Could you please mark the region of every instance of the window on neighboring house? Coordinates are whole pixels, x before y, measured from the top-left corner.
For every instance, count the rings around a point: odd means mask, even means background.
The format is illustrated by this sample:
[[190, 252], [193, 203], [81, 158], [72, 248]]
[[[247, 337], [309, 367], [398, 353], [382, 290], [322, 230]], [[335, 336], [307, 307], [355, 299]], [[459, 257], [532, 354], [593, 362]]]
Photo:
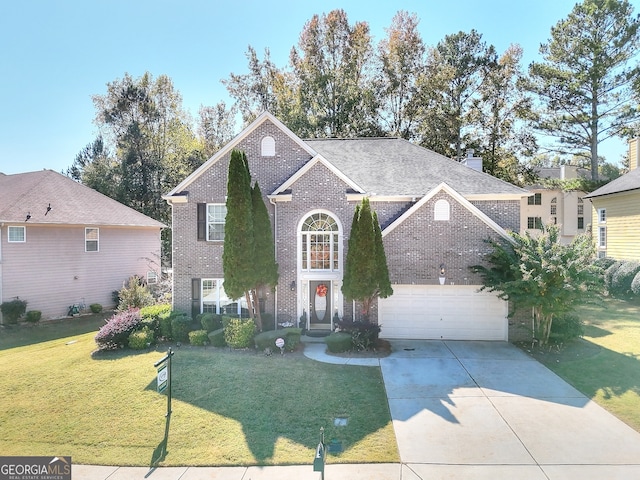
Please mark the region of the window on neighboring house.
[[226, 212], [226, 204], [211, 204], [199, 203], [197, 206], [197, 236], [198, 240], [215, 241], [224, 241], [224, 235]]
[[606, 227], [602, 226], [598, 228], [598, 247], [601, 248], [606, 248]]
[[242, 298], [234, 301], [229, 298], [224, 290], [224, 281], [221, 277], [214, 279], [203, 279], [199, 282], [200, 292], [194, 292], [194, 296], [197, 300], [198, 305], [196, 306], [198, 313], [231, 314], [242, 314], [246, 315], [248, 313], [247, 308], [246, 299]]
[[602, 209], [598, 209], [598, 219], [599, 223], [606, 223], [606, 209], [604, 208], [600, 208]]
[[540, 205], [542, 204], [541, 199], [541, 193], [536, 193], [532, 196], [528, 197], [528, 205]]
[[435, 204], [434, 209], [434, 221], [450, 221], [450, 205], [448, 201], [443, 199], [439, 199]]
[[528, 217], [527, 222], [527, 228], [530, 229], [542, 229], [542, 221], [541, 217]]
[[158, 281], [158, 277], [157, 272], [153, 270], [149, 270], [146, 275], [148, 284], [156, 284]]
[[26, 242], [26, 226], [8, 226], [8, 242], [13, 243], [22, 243]]
[[85, 252], [95, 252], [99, 251], [99, 228], [94, 228], [86, 227], [85, 230]]
[[584, 229], [584, 217], [581, 216], [577, 218], [577, 228], [580, 229]]
[[582, 198], [580, 196], [578, 199], [577, 212], [577, 213], [579, 216], [583, 216], [584, 214], [584, 202]]
[[550, 213], [552, 216], [557, 215], [557, 199], [555, 196], [551, 201], [550, 209]]
[[321, 270], [334, 271], [339, 269], [339, 227], [335, 220], [329, 215], [324, 213], [317, 213], [308, 217], [302, 225], [301, 248], [303, 270]]
[[270, 136], [265, 136], [261, 142], [261, 156], [266, 157], [271, 157], [275, 156], [275, 139]]

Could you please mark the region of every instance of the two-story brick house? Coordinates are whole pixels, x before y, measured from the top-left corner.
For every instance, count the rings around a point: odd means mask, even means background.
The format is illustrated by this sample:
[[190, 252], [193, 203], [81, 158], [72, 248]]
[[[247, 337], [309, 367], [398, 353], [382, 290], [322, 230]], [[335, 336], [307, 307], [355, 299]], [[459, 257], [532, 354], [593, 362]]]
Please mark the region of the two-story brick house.
[[325, 139], [301, 140], [271, 114], [265, 112], [233, 140], [165, 196], [173, 210], [173, 250], [174, 308], [194, 313], [242, 311], [244, 301], [229, 299], [224, 292], [222, 258], [224, 239], [225, 198], [230, 152], [237, 148], [246, 152], [252, 180], [259, 183], [271, 218], [280, 277], [276, 291], [262, 293], [265, 311], [276, 314], [279, 322], [307, 317], [307, 328], [331, 328], [334, 316], [360, 318], [357, 304], [344, 298], [341, 288], [347, 246], [354, 209], [366, 195], [380, 221], [394, 295], [373, 306], [372, 317], [382, 325], [382, 336], [391, 338], [507, 339], [506, 304], [490, 293], [478, 292], [480, 281], [467, 267], [481, 262], [490, 249], [485, 239], [507, 237], [506, 230], [520, 231], [520, 200], [528, 192], [399, 138]]

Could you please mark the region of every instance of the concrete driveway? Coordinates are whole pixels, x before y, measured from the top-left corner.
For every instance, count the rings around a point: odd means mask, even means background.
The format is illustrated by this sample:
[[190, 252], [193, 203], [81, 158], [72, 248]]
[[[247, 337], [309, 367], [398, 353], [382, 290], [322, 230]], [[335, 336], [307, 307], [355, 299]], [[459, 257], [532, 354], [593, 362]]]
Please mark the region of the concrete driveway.
[[621, 479], [640, 478], [640, 434], [594, 403], [542, 365], [507, 342], [421, 341], [392, 340], [393, 353], [380, 361], [402, 463], [402, 479], [508, 479], [531, 480], [582, 479]]

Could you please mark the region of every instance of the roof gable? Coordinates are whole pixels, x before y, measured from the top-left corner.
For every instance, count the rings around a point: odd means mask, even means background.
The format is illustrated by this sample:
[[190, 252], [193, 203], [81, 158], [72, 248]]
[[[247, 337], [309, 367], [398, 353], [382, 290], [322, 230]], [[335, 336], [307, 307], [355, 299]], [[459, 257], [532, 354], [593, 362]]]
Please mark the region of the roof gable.
[[500, 226], [448, 185], [446, 183], [442, 183], [433, 189], [418, 201], [410, 208], [395, 220], [382, 231], [383, 238], [389, 234], [420, 209], [439, 192], [443, 191], [450, 195], [457, 202], [506, 240], [513, 241], [507, 232]]
[[61, 174], [49, 170], [11, 175], [0, 175], [0, 222], [17, 223], [67, 225], [104, 225], [164, 228], [163, 224], [147, 216]]
[[265, 122], [271, 122], [312, 157], [316, 156], [316, 152], [307, 144], [297, 136], [287, 127], [274, 116], [270, 113], [265, 111], [260, 115], [237, 136], [198, 168], [167, 194], [162, 197], [166, 200], [171, 200], [171, 197], [178, 196], [184, 191], [208, 169], [226, 155]]
[[269, 196], [276, 198], [278, 194], [280, 194], [286, 191], [292, 187], [294, 183], [310, 170], [311, 168], [319, 163], [323, 165], [335, 175], [339, 178], [357, 193], [365, 193], [365, 191], [358, 185], [350, 179], [342, 172], [320, 155], [316, 155], [297, 171]]

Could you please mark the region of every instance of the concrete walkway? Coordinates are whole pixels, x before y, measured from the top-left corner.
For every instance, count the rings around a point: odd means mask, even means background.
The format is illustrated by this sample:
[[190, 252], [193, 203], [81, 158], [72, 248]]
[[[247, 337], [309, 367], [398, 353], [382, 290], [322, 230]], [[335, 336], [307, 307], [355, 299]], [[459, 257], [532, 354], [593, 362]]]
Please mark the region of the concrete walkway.
[[[640, 478], [640, 434], [598, 406], [543, 366], [509, 343], [501, 342], [392, 341], [393, 354], [383, 359], [344, 358], [326, 355], [324, 343], [306, 344], [305, 355], [317, 361], [348, 365], [381, 366], [402, 464], [327, 465], [325, 473], [326, 480], [517, 479], [521, 480], [602, 479], [610, 480]], [[320, 475], [309, 465], [298, 466], [252, 467], [162, 467], [150, 472], [148, 468], [109, 467], [73, 465], [73, 480], [130, 480], [148, 478], [156, 480], [290, 480], [319, 479]]]

